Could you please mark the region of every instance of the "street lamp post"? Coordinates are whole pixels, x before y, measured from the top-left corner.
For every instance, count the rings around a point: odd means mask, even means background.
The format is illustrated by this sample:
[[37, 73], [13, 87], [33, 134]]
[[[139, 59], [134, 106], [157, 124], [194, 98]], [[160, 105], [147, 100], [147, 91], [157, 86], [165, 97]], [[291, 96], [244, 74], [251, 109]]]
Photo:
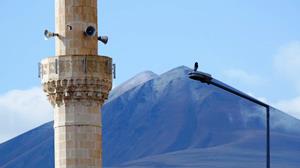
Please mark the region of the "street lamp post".
[[219, 83], [215, 82], [213, 77], [210, 74], [202, 72], [196, 71], [194, 71], [189, 73], [189, 78], [190, 78], [194, 80], [201, 81], [199, 82], [210, 84], [222, 89], [233, 94], [243, 98], [266, 108], [266, 133], [267, 131], [266, 138], [266, 168], [270, 168], [270, 107], [269, 105], [258, 100], [250, 96], [237, 91], [230, 87], [222, 85]]

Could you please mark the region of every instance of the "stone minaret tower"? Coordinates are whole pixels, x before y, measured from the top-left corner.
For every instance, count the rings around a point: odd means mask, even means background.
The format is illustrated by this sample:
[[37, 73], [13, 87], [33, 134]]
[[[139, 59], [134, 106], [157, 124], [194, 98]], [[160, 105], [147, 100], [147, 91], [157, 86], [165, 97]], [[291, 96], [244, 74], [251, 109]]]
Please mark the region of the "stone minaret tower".
[[40, 75], [42, 82], [43, 88], [54, 108], [55, 152], [55, 168], [98, 168], [102, 167], [102, 130], [100, 109], [103, 103], [107, 99], [112, 83], [112, 59], [108, 57], [98, 55], [98, 34], [96, 30], [98, 30], [97, 17], [97, 0], [55, 0], [55, 17], [56, 29], [55, 33], [45, 32], [46, 37], [55, 37], [56, 43], [56, 55], [42, 60], [40, 64]]

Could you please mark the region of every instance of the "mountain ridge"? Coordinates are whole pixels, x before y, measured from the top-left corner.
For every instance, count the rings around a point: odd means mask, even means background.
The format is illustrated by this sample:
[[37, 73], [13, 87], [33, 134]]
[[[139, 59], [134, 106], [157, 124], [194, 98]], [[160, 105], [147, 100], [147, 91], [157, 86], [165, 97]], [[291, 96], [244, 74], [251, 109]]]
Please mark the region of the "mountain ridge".
[[135, 75], [135, 76], [124, 82], [112, 90], [109, 96], [109, 100], [113, 100], [115, 98], [132, 89], [133, 88], [143, 84], [144, 83], [157, 77], [158, 77], [158, 75], [151, 71], [144, 71], [142, 72]]
[[[187, 74], [192, 70], [182, 65], [134, 87], [111, 100], [106, 102], [102, 109], [103, 125], [103, 159], [104, 167], [161, 167], [167, 165], [182, 167], [205, 165], [209, 167], [216, 166], [212, 157], [217, 157], [216, 161], [224, 164], [222, 168], [233, 168], [233, 162], [244, 161], [245, 168], [261, 167], [264, 163], [265, 145], [265, 114], [263, 109], [249, 102], [212, 86], [195, 81], [189, 79]], [[32, 141], [41, 145], [38, 151], [46, 151], [45, 155], [38, 156], [33, 152], [12, 162], [4, 168], [23, 166], [28, 167], [43, 167], [48, 168], [53, 167], [53, 139], [45, 144], [40, 144], [47, 138], [51, 139], [53, 135], [52, 121], [28, 133], [21, 135], [5, 144], [0, 144], [0, 168], [9, 159], [21, 154], [33, 147]], [[271, 167], [282, 166], [281, 159], [290, 157], [289, 168], [295, 168], [300, 165], [298, 159], [292, 156], [300, 154], [300, 131], [296, 129], [300, 127], [300, 121], [272, 108], [271, 123], [271, 137], [278, 137], [272, 141], [273, 153], [286, 150], [291, 154], [276, 155], [276, 165]], [[39, 157], [36, 161], [30, 161], [29, 157]], [[26, 147], [17, 146], [22, 144]]]

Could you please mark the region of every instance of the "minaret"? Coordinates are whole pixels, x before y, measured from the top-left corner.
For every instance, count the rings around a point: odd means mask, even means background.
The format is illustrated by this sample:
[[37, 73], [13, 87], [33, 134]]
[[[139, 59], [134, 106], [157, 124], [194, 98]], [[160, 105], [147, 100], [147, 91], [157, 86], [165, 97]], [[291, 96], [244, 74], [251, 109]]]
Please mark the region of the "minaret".
[[55, 18], [56, 28], [55, 33], [45, 31], [45, 37], [54, 37], [56, 41], [56, 55], [42, 60], [40, 64], [40, 75], [43, 87], [54, 109], [55, 155], [55, 168], [98, 168], [102, 167], [102, 129], [100, 109], [103, 103], [107, 99], [112, 83], [112, 59], [108, 57], [98, 55], [98, 41], [107, 42], [106, 37], [98, 37], [97, 10], [97, 0], [55, 0]]

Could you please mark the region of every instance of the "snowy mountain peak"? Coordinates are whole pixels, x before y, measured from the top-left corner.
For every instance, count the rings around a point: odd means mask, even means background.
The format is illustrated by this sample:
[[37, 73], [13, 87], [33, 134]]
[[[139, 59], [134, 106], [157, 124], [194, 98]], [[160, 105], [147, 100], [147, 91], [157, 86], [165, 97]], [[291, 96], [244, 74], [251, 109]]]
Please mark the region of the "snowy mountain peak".
[[161, 75], [161, 77], [165, 77], [164, 78], [168, 76], [171, 76], [172, 78], [181, 77], [188, 74], [192, 69], [188, 68], [190, 67], [182, 66], [178, 66], [180, 67], [177, 67], [173, 69], [170, 69], [172, 70], [166, 72]]
[[130, 79], [126, 81], [117, 87], [113, 89], [110, 93], [109, 98], [109, 100], [112, 100], [126, 92], [148, 81], [158, 77], [158, 75], [151, 71], [145, 71], [136, 75]]
[[164, 73], [159, 76], [154, 82], [156, 86], [156, 89], [155, 89], [157, 92], [165, 90], [163, 89], [169, 86], [168, 85], [168, 84], [173, 81], [175, 81], [179, 79], [188, 79], [188, 74], [191, 70], [191, 69], [185, 66], [179, 66], [179, 67], [172, 69], [171, 70]]

